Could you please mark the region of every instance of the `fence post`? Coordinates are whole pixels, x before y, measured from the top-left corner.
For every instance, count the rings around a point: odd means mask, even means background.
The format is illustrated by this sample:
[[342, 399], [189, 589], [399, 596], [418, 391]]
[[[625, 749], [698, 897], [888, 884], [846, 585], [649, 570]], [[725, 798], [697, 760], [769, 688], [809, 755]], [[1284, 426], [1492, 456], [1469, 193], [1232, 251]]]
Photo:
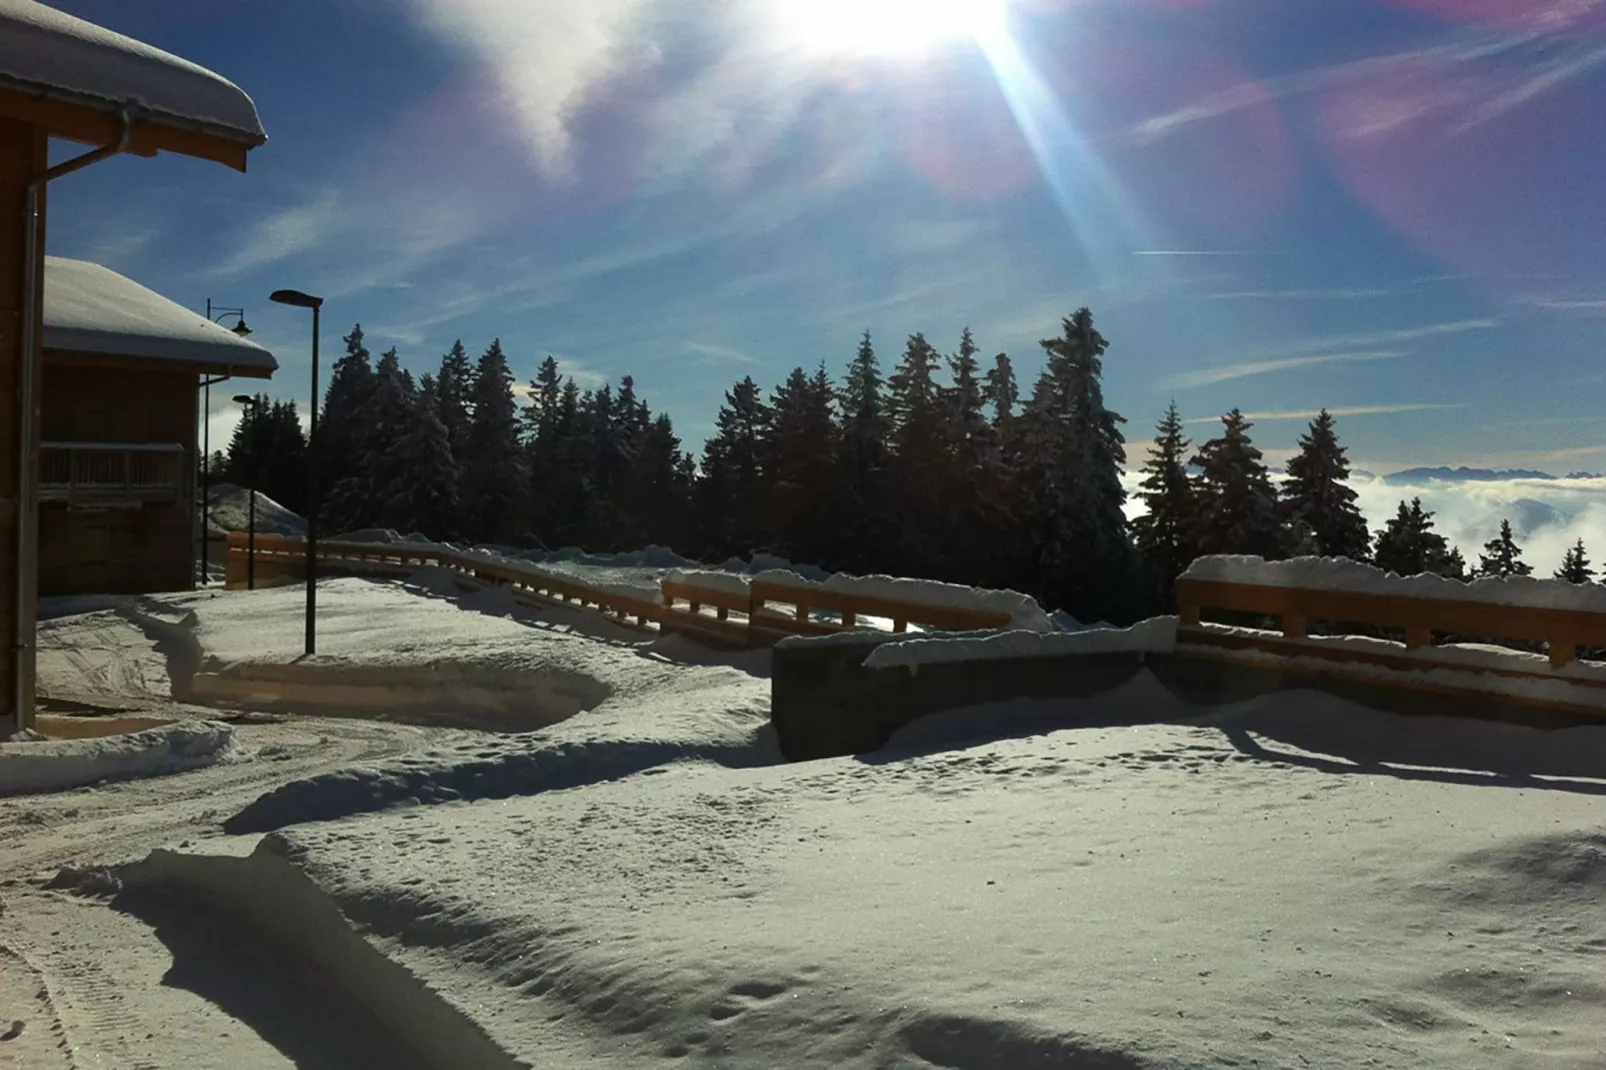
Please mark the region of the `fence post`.
[[1561, 669], [1575, 660], [1577, 644], [1575, 637], [1564, 631], [1546, 638], [1550, 664], [1553, 669]]
[[1284, 636], [1290, 638], [1308, 638], [1308, 621], [1306, 616], [1302, 614], [1285, 614], [1282, 619], [1283, 623], [1282, 631]]

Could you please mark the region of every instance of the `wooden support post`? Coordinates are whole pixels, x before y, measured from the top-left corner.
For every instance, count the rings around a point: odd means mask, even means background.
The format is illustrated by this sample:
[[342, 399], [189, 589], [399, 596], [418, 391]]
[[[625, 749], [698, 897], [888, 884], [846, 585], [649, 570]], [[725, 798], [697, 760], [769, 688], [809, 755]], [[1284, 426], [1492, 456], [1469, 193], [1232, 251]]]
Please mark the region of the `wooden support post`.
[[1432, 633], [1429, 627], [1421, 625], [1413, 625], [1405, 628], [1405, 644], [1407, 650], [1421, 649], [1432, 645]]
[[1575, 660], [1577, 645], [1575, 638], [1566, 634], [1561, 634], [1547, 639], [1550, 666], [1554, 669], [1561, 669]]
[[807, 621], [809, 616], [810, 607], [800, 602], [796, 605], [795, 619], [799, 621]]
[[893, 632], [899, 634], [907, 633], [908, 627], [907, 621], [896, 619], [893, 622]]
[[850, 610], [846, 610], [841, 613], [841, 618], [844, 629], [850, 629], [855, 627], [857, 622], [856, 613]]
[[[25, 409], [38, 410], [40, 376], [33, 376], [34, 396], [21, 397], [21, 377], [24, 361], [39, 360], [39, 339], [42, 335], [42, 285], [33, 293], [35, 322], [41, 324], [33, 353], [23, 353], [21, 330], [27, 264], [25, 250], [27, 187], [31, 178], [48, 167], [46, 130], [18, 120], [0, 117], [0, 563], [0, 702], [0, 737], [33, 724], [37, 555], [19, 571], [16, 566], [22, 518], [38, 508], [35, 500], [22, 501], [20, 424]], [[35, 277], [43, 280], [45, 194], [40, 190]]]
[[1285, 614], [1283, 618], [1283, 636], [1291, 638], [1308, 638], [1308, 620], [1304, 615], [1296, 614]]

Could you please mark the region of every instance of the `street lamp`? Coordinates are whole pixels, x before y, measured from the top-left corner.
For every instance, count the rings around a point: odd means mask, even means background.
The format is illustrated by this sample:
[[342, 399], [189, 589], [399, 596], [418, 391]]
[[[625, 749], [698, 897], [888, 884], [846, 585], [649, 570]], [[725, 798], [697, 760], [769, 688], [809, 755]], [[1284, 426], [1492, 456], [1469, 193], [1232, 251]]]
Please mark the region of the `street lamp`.
[[[210, 386], [225, 380], [229, 376], [220, 376], [216, 378], [207, 377], [202, 384], [204, 389], [202, 423], [201, 510], [201, 573], [203, 586], [209, 575], [209, 522], [210, 464], [211, 454], [209, 442]], [[244, 338], [253, 333], [246, 323], [243, 308], [214, 305], [209, 297], [206, 302], [206, 315], [210, 321], [218, 323], [230, 317], [237, 317], [238, 322], [231, 330], [237, 337]]]
[[[259, 475], [260, 458], [253, 455], [252, 469], [250, 476], [248, 515], [248, 550], [247, 583], [248, 590], [254, 590], [256, 490], [255, 483]], [[235, 402], [245, 407], [252, 419], [260, 416], [259, 401], [257, 397], [241, 394], [232, 398]]]
[[316, 575], [317, 521], [319, 509], [319, 474], [320, 460], [317, 445], [317, 423], [319, 399], [319, 339], [322, 298], [294, 290], [276, 290], [269, 296], [272, 302], [294, 307], [312, 309], [311, 385], [309, 409], [307, 535], [305, 543], [306, 600], [305, 623], [305, 654], [311, 657], [316, 651]]

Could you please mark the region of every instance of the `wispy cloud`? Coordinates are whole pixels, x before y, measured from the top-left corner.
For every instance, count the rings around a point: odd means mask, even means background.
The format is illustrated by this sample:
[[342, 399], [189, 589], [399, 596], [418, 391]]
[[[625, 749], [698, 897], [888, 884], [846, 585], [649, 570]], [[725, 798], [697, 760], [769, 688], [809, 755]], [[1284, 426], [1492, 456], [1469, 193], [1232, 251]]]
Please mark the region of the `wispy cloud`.
[[[1335, 417], [1387, 415], [1427, 411], [1451, 410], [1465, 408], [1464, 404], [1417, 403], [1405, 404], [1343, 407], [1331, 407], [1326, 410]], [[1244, 418], [1252, 422], [1268, 422], [1315, 419], [1321, 410], [1292, 410], [1243, 413]], [[1219, 422], [1221, 416], [1192, 417], [1184, 422], [1191, 424], [1199, 424]]]
[[1221, 292], [1205, 295], [1212, 300], [1359, 300], [1395, 296], [1395, 291], [1380, 289], [1349, 289], [1335, 288], [1328, 289], [1264, 290]]
[[1134, 250], [1132, 255], [1142, 257], [1245, 257], [1282, 255], [1271, 251], [1235, 250], [1186, 250], [1172, 249], [1170, 250]]
[[[1191, 125], [1222, 118], [1267, 102], [1344, 85], [1380, 86], [1370, 109], [1343, 132], [1350, 137], [1376, 136], [1451, 108], [1461, 112], [1452, 132], [1463, 132], [1507, 113], [1606, 64], [1606, 49], [1581, 43], [1561, 27], [1539, 26], [1529, 32], [1493, 37], [1461, 31], [1439, 45], [1378, 55], [1228, 87], [1174, 110], [1145, 118], [1128, 130], [1128, 138], [1141, 145], [1162, 140]], [[1499, 71], [1485, 66], [1476, 67], [1477, 77], [1426, 86], [1404, 81], [1382, 89], [1393, 74], [1414, 75], [1428, 70], [1471, 72], [1472, 64], [1499, 56], [1507, 62]]]
[[1525, 302], [1533, 307], [1553, 311], [1578, 313], [1586, 315], [1606, 314], [1606, 299], [1593, 299], [1533, 298]]
[[1320, 350], [1339, 348], [1343, 349], [1408, 342], [1433, 337], [1452, 335], [1495, 328], [1501, 325], [1499, 319], [1483, 318], [1432, 324], [1417, 327], [1346, 335], [1308, 338], [1290, 348]]
[[1356, 352], [1318, 355], [1246, 362], [1200, 369], [1174, 377], [1169, 384], [1177, 388], [1194, 388], [1269, 373], [1336, 363], [1366, 362], [1394, 359], [1400, 354], [1392, 352]]
[[734, 348], [692, 341], [685, 341], [680, 348], [695, 356], [694, 364], [701, 366], [736, 363], [737, 364], [760, 364], [759, 360]]
[[230, 256], [209, 271], [216, 276], [230, 277], [313, 250], [343, 230], [343, 212], [339, 195], [333, 190], [325, 190], [308, 202], [283, 209], [256, 225]]

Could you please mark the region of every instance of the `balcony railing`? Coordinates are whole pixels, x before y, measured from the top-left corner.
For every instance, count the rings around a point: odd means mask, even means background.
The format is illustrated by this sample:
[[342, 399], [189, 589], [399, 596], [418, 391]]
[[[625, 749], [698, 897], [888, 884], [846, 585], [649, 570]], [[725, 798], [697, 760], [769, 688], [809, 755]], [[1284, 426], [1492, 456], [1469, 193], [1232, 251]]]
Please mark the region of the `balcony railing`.
[[187, 476], [187, 450], [179, 444], [43, 442], [40, 451], [40, 502], [65, 502], [69, 504], [134, 504], [182, 500]]

